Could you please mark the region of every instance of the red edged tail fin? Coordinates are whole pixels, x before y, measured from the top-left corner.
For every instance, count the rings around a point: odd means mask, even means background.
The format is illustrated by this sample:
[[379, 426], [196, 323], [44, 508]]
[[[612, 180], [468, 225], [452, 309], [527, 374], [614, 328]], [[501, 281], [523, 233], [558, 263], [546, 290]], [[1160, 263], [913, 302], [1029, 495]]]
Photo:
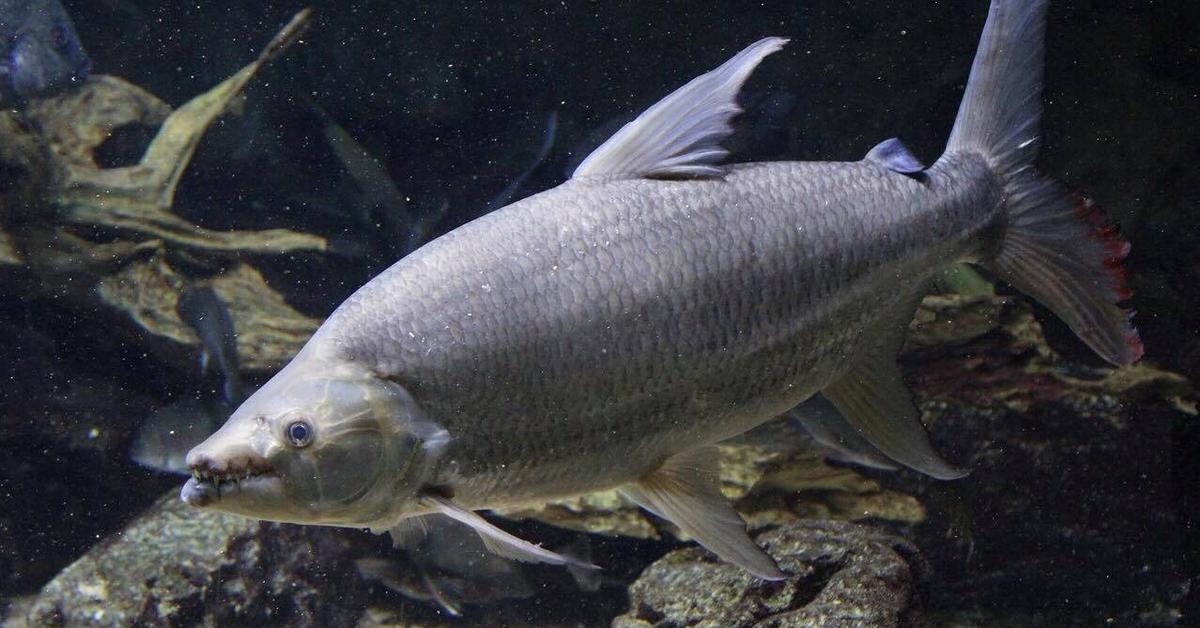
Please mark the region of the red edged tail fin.
[[1141, 358], [1144, 351], [1140, 338], [1130, 319], [1133, 314], [1119, 305], [1131, 296], [1122, 262], [1129, 252], [1129, 246], [1083, 196], [1068, 192], [1061, 184], [1039, 177], [1029, 168], [1007, 180], [1007, 227], [999, 252], [985, 264], [1005, 280], [1042, 303], [1063, 319], [1076, 334], [1105, 360], [1118, 365], [1130, 364]]
[[1106, 360], [1121, 365], [1135, 362], [1143, 353], [1142, 343], [1120, 303], [1129, 297], [1121, 263], [1129, 248], [1085, 201], [1068, 193], [1061, 185], [1040, 177], [1032, 167], [1040, 142], [1041, 99], [1047, 0], [993, 0], [946, 152], [982, 154], [1005, 186], [1006, 231], [996, 256], [982, 262], [1011, 284], [1040, 301], [1066, 322], [1077, 335]]

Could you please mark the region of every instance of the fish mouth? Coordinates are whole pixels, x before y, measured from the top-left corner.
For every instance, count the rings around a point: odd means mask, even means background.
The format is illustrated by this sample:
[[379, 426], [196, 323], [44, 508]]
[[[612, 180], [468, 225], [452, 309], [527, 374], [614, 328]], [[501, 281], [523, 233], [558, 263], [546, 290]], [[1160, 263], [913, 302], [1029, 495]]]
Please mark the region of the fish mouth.
[[263, 458], [255, 456], [220, 462], [205, 459], [189, 466], [192, 476], [184, 485], [180, 497], [188, 505], [199, 507], [208, 506], [226, 497], [250, 490], [265, 488], [269, 485], [278, 482], [279, 478], [272, 466]]

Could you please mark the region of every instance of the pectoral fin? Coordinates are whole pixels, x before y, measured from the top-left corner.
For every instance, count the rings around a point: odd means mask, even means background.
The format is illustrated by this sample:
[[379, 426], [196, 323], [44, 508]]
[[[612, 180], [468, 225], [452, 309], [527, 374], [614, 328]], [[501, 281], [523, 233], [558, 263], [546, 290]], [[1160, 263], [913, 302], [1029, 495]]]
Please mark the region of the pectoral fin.
[[714, 447], [705, 447], [677, 455], [667, 460], [662, 467], [635, 484], [623, 486], [619, 491], [638, 505], [673, 523], [699, 543], [723, 559], [740, 566], [756, 576], [770, 580], [786, 579], [787, 575], [778, 568], [773, 559], [755, 544], [747, 534], [745, 523], [720, 491], [717, 469], [717, 453]]
[[550, 551], [508, 533], [492, 524], [477, 513], [459, 506], [447, 498], [435, 495], [429, 495], [422, 498], [424, 504], [439, 513], [468, 526], [477, 533], [488, 550], [502, 557], [523, 562], [570, 566], [588, 569], [599, 569], [595, 565]]
[[895, 317], [889, 317], [869, 333], [869, 342], [849, 371], [822, 391], [844, 417], [874, 446], [892, 459], [913, 469], [939, 479], [958, 479], [969, 473], [946, 462], [934, 449], [930, 442], [911, 393], [906, 386], [896, 359], [906, 329], [915, 308], [915, 297], [912, 305], [898, 309]]

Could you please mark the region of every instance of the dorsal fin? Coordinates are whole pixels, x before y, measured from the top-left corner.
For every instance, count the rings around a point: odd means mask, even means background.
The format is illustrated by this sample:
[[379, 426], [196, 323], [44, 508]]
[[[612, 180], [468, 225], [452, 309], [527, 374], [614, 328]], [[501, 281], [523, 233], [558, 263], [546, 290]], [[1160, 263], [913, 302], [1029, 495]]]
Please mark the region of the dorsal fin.
[[876, 162], [888, 169], [901, 174], [910, 175], [918, 173], [925, 169], [925, 165], [919, 161], [898, 138], [890, 138], [879, 143], [868, 152], [864, 159]]
[[694, 79], [648, 109], [621, 129], [586, 158], [571, 176], [624, 174], [645, 177], [685, 176], [692, 177], [720, 176], [724, 171], [717, 165], [728, 153], [718, 144], [733, 132], [729, 121], [741, 111], [736, 102], [736, 97], [747, 78], [763, 58], [781, 48], [789, 40], [777, 37], [768, 37], [754, 43], [717, 68]]

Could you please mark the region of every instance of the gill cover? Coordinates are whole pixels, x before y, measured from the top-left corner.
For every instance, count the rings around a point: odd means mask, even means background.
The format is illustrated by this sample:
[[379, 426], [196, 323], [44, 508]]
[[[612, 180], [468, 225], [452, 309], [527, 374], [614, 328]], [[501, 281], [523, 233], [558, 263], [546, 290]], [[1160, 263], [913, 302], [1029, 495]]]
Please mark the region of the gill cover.
[[309, 504], [327, 523], [364, 525], [390, 516], [416, 495], [432, 462], [449, 438], [445, 430], [431, 421], [402, 386], [380, 378], [354, 363], [314, 360], [297, 364], [281, 385], [278, 399], [271, 402], [276, 411], [270, 420], [279, 451], [269, 459], [293, 499]]

